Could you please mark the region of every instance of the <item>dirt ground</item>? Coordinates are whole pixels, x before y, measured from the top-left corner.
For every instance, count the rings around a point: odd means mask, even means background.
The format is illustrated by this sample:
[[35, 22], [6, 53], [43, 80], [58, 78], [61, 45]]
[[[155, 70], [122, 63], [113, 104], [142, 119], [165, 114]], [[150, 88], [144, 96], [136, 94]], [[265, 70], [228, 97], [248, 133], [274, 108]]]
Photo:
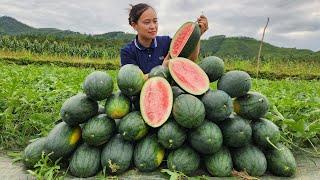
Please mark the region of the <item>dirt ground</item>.
[[[320, 158], [314, 158], [305, 156], [301, 154], [297, 154], [295, 155], [297, 162], [298, 168], [295, 177], [289, 178], [282, 178], [269, 175], [268, 174], [259, 178], [264, 180], [273, 179], [286, 179], [309, 180], [320, 180]], [[31, 175], [30, 176], [24, 167], [22, 163], [18, 162], [13, 164], [13, 160], [3, 153], [0, 153], [0, 180], [15, 180], [34, 179]], [[119, 179], [166, 179], [168, 178], [159, 172], [147, 173], [141, 173], [135, 170], [131, 170], [126, 173], [120, 176], [119, 175]], [[219, 178], [218, 179], [238, 179], [240, 178]], [[76, 178], [68, 177], [65, 179], [78, 179]], [[93, 177], [88, 179], [94, 179]], [[211, 178], [216, 179], [218, 178]]]

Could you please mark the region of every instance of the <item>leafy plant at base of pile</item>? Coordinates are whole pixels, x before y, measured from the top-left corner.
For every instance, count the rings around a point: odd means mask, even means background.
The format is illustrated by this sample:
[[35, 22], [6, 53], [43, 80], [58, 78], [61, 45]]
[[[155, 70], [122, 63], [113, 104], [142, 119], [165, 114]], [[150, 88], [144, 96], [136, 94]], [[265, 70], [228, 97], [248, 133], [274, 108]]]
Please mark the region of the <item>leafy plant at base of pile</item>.
[[59, 163], [61, 159], [61, 158], [57, 160], [54, 162], [50, 160], [50, 156], [52, 153], [47, 154], [43, 153], [42, 152], [42, 156], [40, 160], [36, 163], [34, 167], [36, 169], [32, 170], [26, 170], [33, 176], [37, 178], [35, 179], [63, 179], [67, 172], [63, 173], [63, 176], [61, 176], [60, 166]]
[[206, 175], [198, 176], [190, 177], [179, 171], [172, 171], [168, 169], [161, 169], [160, 173], [165, 173], [169, 175], [170, 176], [170, 180], [181, 180], [185, 179], [200, 180], [208, 180], [212, 177], [204, 176]]

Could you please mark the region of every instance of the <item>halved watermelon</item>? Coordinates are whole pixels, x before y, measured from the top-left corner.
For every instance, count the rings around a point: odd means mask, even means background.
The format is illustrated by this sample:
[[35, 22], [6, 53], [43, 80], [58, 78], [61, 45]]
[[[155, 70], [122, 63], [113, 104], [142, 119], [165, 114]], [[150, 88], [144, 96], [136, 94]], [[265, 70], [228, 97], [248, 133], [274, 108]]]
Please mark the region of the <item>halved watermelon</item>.
[[198, 24], [194, 22], [186, 22], [181, 26], [175, 34], [171, 42], [169, 51], [172, 58], [179, 57], [189, 57], [196, 47], [200, 39], [201, 33], [200, 28]]
[[185, 58], [177, 57], [179, 58], [174, 58], [169, 61], [169, 70], [171, 75], [174, 80], [182, 89], [191, 94], [196, 95], [200, 95], [206, 92], [209, 88], [210, 81], [206, 73], [195, 63]]
[[170, 85], [167, 80], [161, 77], [152, 77], [147, 80], [143, 87], [141, 91], [140, 98], [140, 108], [141, 114], [144, 120], [149, 126], [154, 127], [158, 127], [165, 123], [169, 117], [172, 109], [173, 101], [173, 94]]

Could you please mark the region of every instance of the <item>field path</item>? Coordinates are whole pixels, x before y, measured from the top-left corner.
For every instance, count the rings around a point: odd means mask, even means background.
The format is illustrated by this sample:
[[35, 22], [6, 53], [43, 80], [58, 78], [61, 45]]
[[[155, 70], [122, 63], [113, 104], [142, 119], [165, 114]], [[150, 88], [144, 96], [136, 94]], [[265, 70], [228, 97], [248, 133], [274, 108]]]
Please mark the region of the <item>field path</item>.
[[[312, 158], [304, 156], [300, 154], [301, 155], [296, 155], [296, 158], [298, 166], [298, 170], [296, 176], [293, 178], [283, 178], [267, 175], [260, 178], [264, 180], [279, 179], [284, 179], [307, 180], [313, 180], [320, 179], [320, 158]], [[13, 180], [36, 179], [29, 175], [21, 163], [13, 163], [13, 160], [3, 153], [0, 153], [0, 180]], [[126, 173], [120, 176], [119, 179], [166, 179], [164, 175], [158, 172], [148, 173], [140, 173], [135, 170], [131, 170]], [[217, 178], [219, 179], [236, 179], [238, 178]], [[77, 179], [75, 178], [69, 177], [65, 179]], [[93, 178], [87, 178], [90, 179], [95, 179]]]

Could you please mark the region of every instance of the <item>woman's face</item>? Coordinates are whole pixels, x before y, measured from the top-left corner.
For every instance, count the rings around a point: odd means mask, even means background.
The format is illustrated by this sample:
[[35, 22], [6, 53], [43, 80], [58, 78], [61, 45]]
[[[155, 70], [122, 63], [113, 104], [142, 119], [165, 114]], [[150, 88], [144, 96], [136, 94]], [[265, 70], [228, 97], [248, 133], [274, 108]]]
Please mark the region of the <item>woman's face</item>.
[[140, 17], [137, 22], [132, 24], [133, 28], [137, 31], [138, 35], [139, 36], [145, 39], [153, 39], [156, 37], [158, 29], [158, 21], [156, 13], [153, 8], [148, 8], [148, 9], [144, 11]]

